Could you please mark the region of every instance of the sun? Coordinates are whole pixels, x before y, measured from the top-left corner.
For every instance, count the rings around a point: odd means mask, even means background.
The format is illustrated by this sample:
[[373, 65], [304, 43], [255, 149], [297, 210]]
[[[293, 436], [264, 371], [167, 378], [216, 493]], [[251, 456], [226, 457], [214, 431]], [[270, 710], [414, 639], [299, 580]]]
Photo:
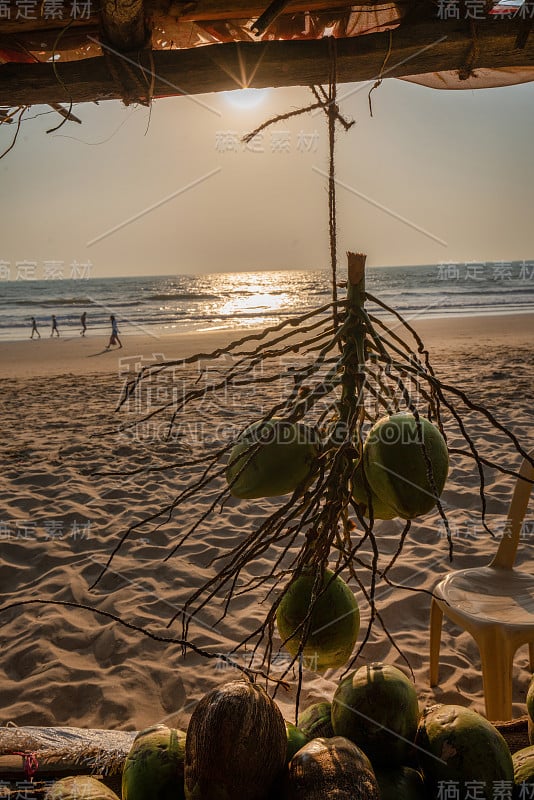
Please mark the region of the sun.
[[239, 109], [246, 110], [255, 108], [261, 105], [265, 100], [269, 93], [269, 89], [253, 89], [247, 88], [222, 93], [224, 99], [232, 106]]

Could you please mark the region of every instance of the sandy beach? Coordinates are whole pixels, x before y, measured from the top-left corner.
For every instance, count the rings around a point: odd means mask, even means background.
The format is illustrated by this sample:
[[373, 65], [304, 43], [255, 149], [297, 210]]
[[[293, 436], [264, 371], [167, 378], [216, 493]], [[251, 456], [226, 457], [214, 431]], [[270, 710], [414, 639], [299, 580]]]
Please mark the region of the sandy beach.
[[[162, 637], [181, 635], [180, 619], [169, 629], [165, 626], [186, 600], [215, 570], [210, 561], [242, 540], [280, 500], [230, 501], [194, 532], [176, 555], [164, 562], [173, 544], [210, 498], [194, 496], [168, 521], [164, 519], [136, 528], [97, 587], [89, 589], [120, 537], [128, 528], [167, 506], [194, 476], [195, 437], [254, 420], [267, 402], [276, 402], [278, 386], [242, 387], [222, 402], [215, 397], [185, 416], [180, 435], [165, 441], [165, 425], [119, 430], [124, 422], [174, 398], [169, 382], [151, 384], [151, 393], [117, 414], [114, 410], [125, 382], [140, 368], [163, 359], [178, 359], [195, 352], [207, 352], [241, 334], [219, 333], [125, 337], [122, 350], [104, 351], [107, 338], [89, 336], [6, 343], [1, 348], [3, 438], [0, 445], [3, 470], [0, 515], [0, 605], [34, 598], [79, 603], [119, 616]], [[208, 690], [239, 675], [216, 658], [208, 660], [190, 652], [183, 659], [179, 645], [155, 642], [104, 617], [69, 606], [30, 605], [2, 614], [1, 705], [0, 723], [139, 729], [156, 722], [185, 725], [196, 702]], [[443, 499], [453, 530], [454, 556], [452, 567], [437, 510], [414, 524], [390, 578], [405, 588], [378, 587], [377, 606], [405, 661], [377, 625], [358, 663], [382, 660], [413, 671], [421, 703], [454, 702], [484, 711], [479, 658], [474, 640], [445, 621], [442, 639], [440, 685], [431, 689], [428, 684], [429, 595], [412, 589], [429, 590], [449, 569], [485, 564], [498, 546], [481, 528], [476, 468], [471, 460], [454, 455]], [[532, 446], [532, 423], [534, 315], [521, 315], [429, 319], [417, 323], [437, 373], [489, 408], [527, 447]], [[239, 596], [222, 622], [223, 596], [203, 608], [191, 622], [190, 637], [212, 653], [227, 653], [262, 621], [269, 604], [261, 587]], [[479, 446], [488, 457], [516, 469], [521, 459], [503, 437], [465, 412]], [[488, 516], [497, 534], [506, 514], [514, 479], [488, 469]], [[331, 697], [342, 670], [321, 675], [306, 671], [301, 706]], [[513, 716], [523, 715], [530, 674], [526, 647], [517, 652], [514, 668]], [[386, 561], [396, 550], [401, 524], [395, 521], [378, 523], [381, 555]], [[265, 572], [277, 550], [276, 545], [240, 576], [243, 583]], [[287, 718], [291, 719], [297, 681], [291, 676], [289, 691], [280, 690], [277, 698]], [[517, 563], [532, 569], [532, 536], [521, 541]], [[194, 364], [183, 373], [192, 381], [206, 378]], [[363, 597], [357, 590], [364, 628], [369, 614]]]
[[[106, 351], [109, 337], [88, 335], [84, 339], [75, 333], [52, 339], [47, 335], [40, 339], [6, 342], [1, 344], [0, 376], [18, 378], [37, 376], [82, 375], [123, 372], [122, 361], [125, 366], [132, 357], [143, 358], [143, 366], [158, 359], [178, 359], [197, 353], [208, 353], [250, 333], [259, 333], [259, 329], [232, 331], [227, 330], [170, 334], [139, 334], [123, 338], [123, 350], [116, 347]], [[471, 317], [464, 316], [416, 320], [417, 330], [434, 352], [449, 350], [453, 352], [456, 346], [465, 346], [469, 343], [476, 347], [477, 342], [482, 346], [497, 346], [502, 343], [513, 347], [515, 343], [531, 342], [534, 316], [530, 314], [509, 314]]]

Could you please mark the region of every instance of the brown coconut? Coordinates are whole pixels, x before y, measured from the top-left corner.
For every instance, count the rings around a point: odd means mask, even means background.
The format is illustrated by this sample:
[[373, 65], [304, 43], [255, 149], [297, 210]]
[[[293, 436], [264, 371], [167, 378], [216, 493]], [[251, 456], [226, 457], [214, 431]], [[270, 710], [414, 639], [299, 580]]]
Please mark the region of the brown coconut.
[[369, 759], [359, 747], [346, 738], [338, 736], [329, 739], [319, 738], [313, 740], [299, 750], [290, 762], [286, 791], [287, 800], [346, 800], [380, 800], [380, 793], [377, 781]]
[[185, 797], [191, 800], [265, 800], [276, 780], [280, 777], [286, 762], [287, 737], [284, 719], [278, 707], [261, 686], [237, 679], [213, 691], [200, 700], [193, 713], [187, 731], [185, 758]]

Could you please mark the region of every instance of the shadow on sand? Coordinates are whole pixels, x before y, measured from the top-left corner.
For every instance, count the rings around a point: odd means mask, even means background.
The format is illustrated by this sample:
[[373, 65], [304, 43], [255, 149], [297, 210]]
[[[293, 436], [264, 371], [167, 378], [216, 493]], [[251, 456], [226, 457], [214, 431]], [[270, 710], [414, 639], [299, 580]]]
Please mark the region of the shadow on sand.
[[117, 347], [112, 349], [110, 348], [105, 348], [98, 352], [90, 354], [86, 356], [88, 358], [100, 356], [107, 353], [112, 353], [122, 348]]

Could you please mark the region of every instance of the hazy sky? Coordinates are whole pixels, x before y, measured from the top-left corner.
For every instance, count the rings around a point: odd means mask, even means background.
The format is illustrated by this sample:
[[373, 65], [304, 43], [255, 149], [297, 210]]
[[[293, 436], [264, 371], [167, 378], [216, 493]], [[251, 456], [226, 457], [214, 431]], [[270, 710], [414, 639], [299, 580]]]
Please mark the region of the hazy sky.
[[[61, 120], [50, 114], [24, 123], [15, 149], [0, 161], [0, 262], [37, 261], [37, 277], [43, 277], [44, 261], [70, 262], [92, 262], [92, 275], [187, 273], [275, 268], [320, 268], [328, 266], [327, 141], [324, 115], [307, 115], [275, 125], [247, 151], [237, 138], [271, 116], [309, 103], [313, 99], [307, 89], [268, 90], [256, 108], [238, 108], [224, 95], [157, 100], [151, 108], [122, 106], [118, 101], [79, 105], [74, 110], [84, 124], [67, 123], [55, 134], [44, 133]], [[534, 259], [534, 159], [531, 154], [534, 125], [534, 84], [477, 91], [439, 91], [388, 79], [373, 95], [373, 117], [368, 116], [367, 84], [340, 85], [341, 110], [358, 123], [347, 133], [339, 131], [337, 155], [339, 254], [349, 249], [367, 252], [369, 265], [381, 265], [525, 259]], [[5, 149], [13, 134], [13, 126], [1, 125], [0, 150]], [[35, 107], [28, 117], [44, 109]]]

